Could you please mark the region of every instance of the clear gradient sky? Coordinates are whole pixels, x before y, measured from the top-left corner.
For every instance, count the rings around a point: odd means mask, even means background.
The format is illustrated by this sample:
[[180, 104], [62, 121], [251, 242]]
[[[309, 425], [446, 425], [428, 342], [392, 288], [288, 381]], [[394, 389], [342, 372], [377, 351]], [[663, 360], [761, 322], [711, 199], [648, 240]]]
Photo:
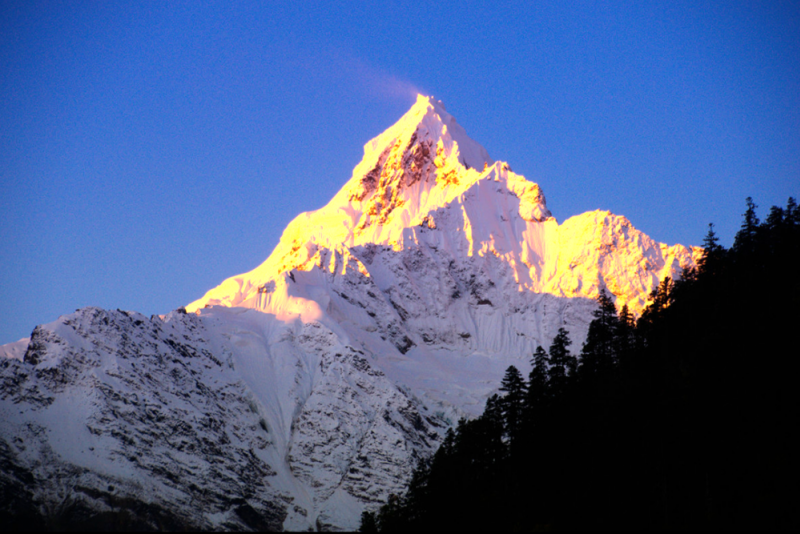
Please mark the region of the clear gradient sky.
[[745, 196], [752, 196], [764, 216], [769, 206], [800, 194], [800, 5], [796, 2], [496, 2], [288, 2], [24, 2], [0, 3], [0, 231], [0, 344], [29, 335], [34, 326], [88, 305], [163, 314], [195, 299], [227, 277], [250, 270], [267, 258], [288, 222], [300, 212], [320, 208], [345, 183], [362, 154], [363, 144], [395, 122], [414, 103], [416, 91], [436, 96], [490, 155], [542, 186], [552, 213], [560, 220], [598, 207], [628, 217], [636, 227], [664, 243], [700, 244], [711, 221], [728, 247], [741, 222]]

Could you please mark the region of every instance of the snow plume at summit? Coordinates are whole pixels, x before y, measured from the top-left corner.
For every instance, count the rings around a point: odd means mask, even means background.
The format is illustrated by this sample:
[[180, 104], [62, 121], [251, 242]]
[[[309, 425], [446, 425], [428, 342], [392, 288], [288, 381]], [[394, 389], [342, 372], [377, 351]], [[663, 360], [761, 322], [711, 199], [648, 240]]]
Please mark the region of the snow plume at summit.
[[[525, 370], [536, 347], [549, 345], [561, 327], [578, 343], [585, 337], [600, 290], [606, 289], [616, 304], [640, 314], [651, 291], [666, 277], [675, 278], [696, 264], [700, 250], [654, 242], [623, 217], [601, 210], [572, 217], [559, 224], [548, 209], [543, 189], [489, 156], [437, 99], [421, 95], [400, 120], [364, 145], [364, 156], [340, 191], [321, 209], [299, 214], [286, 228], [277, 246], [259, 267], [224, 281], [184, 309], [148, 318], [136, 313], [86, 308], [35, 329], [30, 339], [3, 347], [0, 458], [12, 469], [1, 474], [16, 507], [44, 517], [58, 506], [74, 518], [108, 513], [121, 503], [141, 512], [132, 528], [253, 529], [356, 529], [362, 510], [372, 509], [402, 488], [418, 459], [433, 454], [447, 429], [462, 417], [478, 415], [509, 364]], [[66, 496], [63, 488], [82, 488]]]

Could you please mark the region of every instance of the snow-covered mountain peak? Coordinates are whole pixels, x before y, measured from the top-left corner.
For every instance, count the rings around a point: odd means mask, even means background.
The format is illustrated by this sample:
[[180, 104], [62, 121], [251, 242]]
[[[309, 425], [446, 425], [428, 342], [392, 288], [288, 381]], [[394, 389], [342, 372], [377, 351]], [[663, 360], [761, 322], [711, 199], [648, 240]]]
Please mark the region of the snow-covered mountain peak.
[[330, 310], [330, 281], [298, 274], [319, 271], [323, 277], [352, 274], [357, 278], [381, 277], [363, 254], [377, 246], [399, 253], [413, 249], [453, 258], [454, 266], [471, 264], [473, 257], [496, 258], [501, 262], [491, 268], [490, 278], [510, 274], [508, 290], [550, 294], [558, 297], [595, 299], [600, 289], [607, 288], [621, 305], [628, 303], [635, 314], [642, 311], [652, 288], [665, 276], [679, 275], [680, 269], [694, 263], [693, 252], [681, 246], [666, 247], [634, 229], [626, 218], [599, 211], [576, 216], [559, 225], [549, 212], [540, 186], [514, 173], [506, 162], [493, 161], [483, 147], [471, 139], [439, 100], [420, 94], [412, 107], [397, 122], [365, 145], [363, 158], [344, 187], [321, 209], [300, 214], [287, 226], [276, 249], [263, 264], [248, 273], [232, 277], [186, 308], [192, 312], [209, 305], [242, 306], [257, 308], [283, 318], [300, 317], [305, 320], [323, 320]]
[[[428, 96], [418, 95], [417, 101], [397, 122], [365, 145], [363, 159], [355, 168], [350, 179], [325, 207], [300, 214], [287, 226], [277, 247], [266, 261], [252, 272], [227, 281], [187, 308], [191, 311], [209, 304], [239, 305], [254, 296], [257, 288], [295, 269], [308, 270], [321, 261], [319, 250], [337, 251], [350, 258], [349, 248], [370, 245], [383, 245], [398, 250], [417, 242], [418, 229], [444, 217], [446, 212], [461, 212], [466, 202], [470, 204], [470, 218], [483, 221], [476, 235], [483, 236], [494, 221], [517, 220], [539, 222], [551, 217], [539, 186], [512, 172], [507, 163], [492, 160], [482, 146], [470, 138], [440, 101]], [[519, 242], [521, 229], [506, 228], [500, 248], [511, 251], [514, 247], [510, 242]], [[458, 217], [449, 217], [455, 225], [471, 224], [470, 220], [458, 222]], [[479, 245], [470, 245], [469, 250], [482, 250]], [[459, 232], [459, 228], [452, 227], [448, 231]]]
[[486, 165], [490, 165], [494, 162], [482, 145], [471, 139], [463, 128], [447, 110], [441, 101], [429, 96], [418, 95], [416, 103], [412, 107], [394, 126], [385, 132], [391, 136], [396, 132], [400, 138], [416, 132], [419, 140], [428, 139], [438, 145], [443, 145], [443, 153], [446, 158], [453, 157], [468, 168], [482, 169]]
[[[428, 159], [436, 164], [437, 170], [446, 166], [452, 170], [473, 169], [481, 170], [494, 162], [482, 146], [470, 138], [452, 115], [447, 112], [443, 103], [430, 96], [418, 95], [416, 103], [396, 123], [364, 145], [364, 156], [354, 171], [347, 188], [352, 196], [364, 197], [372, 191], [379, 174], [374, 172], [377, 168], [384, 169], [388, 160], [392, 164], [393, 170], [398, 170], [405, 163], [410, 165], [416, 162], [416, 168], [407, 170], [412, 174], [419, 170]], [[401, 160], [404, 154], [408, 155], [405, 162]]]
[[549, 213], [540, 186], [513, 172], [507, 163], [492, 160], [435, 98], [422, 96], [398, 122], [365, 145], [364, 158], [346, 184], [325, 207], [296, 216], [267, 260], [254, 270], [228, 279], [186, 308], [149, 319], [137, 313], [86, 308], [35, 329], [30, 338], [0, 348], [0, 465], [0, 484], [24, 518], [34, 502], [48, 525], [49, 518], [90, 517], [131, 509], [140, 529], [202, 530], [355, 530], [360, 514], [400, 491], [418, 458], [432, 455], [448, 427], [465, 415], [478, 415], [510, 364], [525, 371], [537, 346], [547, 347], [562, 326], [578, 348], [585, 337], [600, 290], [608, 289], [617, 304], [638, 315], [658, 282], [696, 264], [701, 249], [657, 243], [620, 216], [599, 209], [558, 222]]

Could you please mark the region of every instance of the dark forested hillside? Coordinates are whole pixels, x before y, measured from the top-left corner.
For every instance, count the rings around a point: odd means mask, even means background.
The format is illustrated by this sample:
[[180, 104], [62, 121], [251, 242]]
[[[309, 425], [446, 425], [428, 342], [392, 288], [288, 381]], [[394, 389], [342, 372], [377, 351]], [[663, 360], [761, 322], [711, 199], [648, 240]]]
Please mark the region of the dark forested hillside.
[[793, 198], [785, 208], [773, 207], [763, 222], [757, 216], [755, 203], [749, 197], [742, 226], [730, 251], [720, 246], [710, 225], [700, 270], [684, 272], [681, 280], [665, 280], [651, 296], [650, 306], [635, 323], [627, 309], [617, 310], [608, 295], [602, 292], [584, 346], [573, 348], [565, 330], [560, 331], [547, 351], [541, 347], [531, 356], [533, 369], [527, 379], [511, 366], [480, 418], [460, 421], [433, 457], [419, 464], [405, 495], [392, 497], [377, 513], [362, 516], [362, 530], [485, 530], [490, 527], [518, 530], [673, 528], [710, 529], [797, 529], [797, 504], [800, 500], [800, 398], [797, 332], [800, 325], [800, 213]]

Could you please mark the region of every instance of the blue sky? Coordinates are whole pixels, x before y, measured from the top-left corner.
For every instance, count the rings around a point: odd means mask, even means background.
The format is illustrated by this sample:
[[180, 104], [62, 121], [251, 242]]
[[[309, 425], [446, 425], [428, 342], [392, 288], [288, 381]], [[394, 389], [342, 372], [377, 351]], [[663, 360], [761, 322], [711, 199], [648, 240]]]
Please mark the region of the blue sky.
[[327, 2], [22, 2], [0, 2], [0, 203], [0, 344], [28, 335], [35, 325], [88, 305], [161, 314], [192, 301], [225, 278], [254, 268], [270, 254], [286, 224], [299, 212], [320, 208], [347, 181], [365, 142], [391, 125], [413, 104], [416, 91], [435, 95], [490, 154], [543, 187], [550, 209], [559, 220], [599, 207], [628, 217], [635, 226], [661, 242], [700, 244], [711, 221], [727, 247], [740, 224], [746, 196], [752, 196], [765, 216], [768, 207], [800, 194], [800, 11], [799, 2], [395, 2], [331, 5]]

